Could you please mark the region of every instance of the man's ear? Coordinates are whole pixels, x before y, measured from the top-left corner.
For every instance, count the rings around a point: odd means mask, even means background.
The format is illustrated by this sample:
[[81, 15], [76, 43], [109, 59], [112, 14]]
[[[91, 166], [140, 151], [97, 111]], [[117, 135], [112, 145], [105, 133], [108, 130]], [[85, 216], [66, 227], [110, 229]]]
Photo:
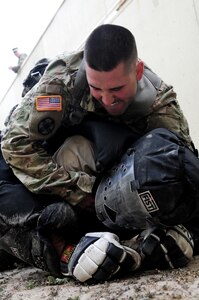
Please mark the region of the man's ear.
[[138, 61], [136, 65], [136, 77], [137, 81], [141, 80], [142, 77], [144, 72], [144, 65], [143, 61], [139, 60]]

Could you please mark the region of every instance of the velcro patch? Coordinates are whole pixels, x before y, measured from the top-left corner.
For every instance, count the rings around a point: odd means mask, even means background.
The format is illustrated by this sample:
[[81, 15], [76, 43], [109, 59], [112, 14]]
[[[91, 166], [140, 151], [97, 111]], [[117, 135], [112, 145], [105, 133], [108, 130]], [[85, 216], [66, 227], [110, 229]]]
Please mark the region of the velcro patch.
[[59, 95], [53, 95], [51, 96], [38, 96], [36, 99], [36, 110], [39, 111], [61, 111], [62, 109], [62, 97]]
[[149, 213], [159, 210], [159, 208], [153, 197], [150, 192], [151, 191], [147, 191], [142, 193], [141, 194], [140, 192], [139, 197], [147, 210]]
[[38, 125], [38, 132], [43, 135], [48, 135], [52, 133], [55, 128], [55, 121], [51, 118], [46, 118], [42, 120], [41, 120]]

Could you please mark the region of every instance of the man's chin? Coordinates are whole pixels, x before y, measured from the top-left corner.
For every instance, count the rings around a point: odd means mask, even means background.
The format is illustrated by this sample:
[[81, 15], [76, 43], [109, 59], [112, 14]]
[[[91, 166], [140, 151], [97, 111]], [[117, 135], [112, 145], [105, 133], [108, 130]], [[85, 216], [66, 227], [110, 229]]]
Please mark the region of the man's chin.
[[115, 116], [119, 116], [123, 114], [125, 110], [123, 107], [123, 109], [121, 108], [107, 108], [105, 107], [106, 110], [110, 115]]

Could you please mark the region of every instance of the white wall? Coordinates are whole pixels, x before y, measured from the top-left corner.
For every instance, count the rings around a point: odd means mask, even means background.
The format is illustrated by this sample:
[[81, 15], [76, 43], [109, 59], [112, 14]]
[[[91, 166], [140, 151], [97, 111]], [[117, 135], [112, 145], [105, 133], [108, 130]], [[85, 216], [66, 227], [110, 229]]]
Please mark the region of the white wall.
[[[198, 95], [199, 77], [198, 73], [199, 67], [199, 0], [103, 0], [65, 0], [52, 21], [33, 50], [20, 73], [15, 80], [5, 96], [0, 103], [0, 128], [2, 128], [5, 117], [13, 105], [19, 101], [22, 89], [22, 83], [29, 70], [37, 60], [43, 57], [52, 57], [63, 51], [71, 51], [79, 48], [83, 43], [91, 31], [98, 25], [104, 22], [114, 23], [125, 26], [133, 32], [136, 38], [140, 57], [159, 75], [168, 83], [172, 84], [177, 92], [180, 104], [189, 123], [192, 137], [197, 147], [199, 148], [199, 125], [198, 118], [199, 102]], [[124, 3], [118, 11], [118, 5]]]
[[4, 97], [0, 101], [0, 129], [3, 128], [4, 121], [10, 110], [15, 104], [19, 102], [21, 98], [22, 86], [23, 81], [26, 77], [30, 70], [38, 60], [44, 57], [52, 58], [54, 56], [64, 51], [72, 51], [78, 49], [92, 30], [98, 25], [102, 23], [104, 18], [110, 13], [119, 0], [65, 0], [60, 7], [49, 25], [41, 37], [34, 49], [25, 62], [22, 69], [15, 79]]

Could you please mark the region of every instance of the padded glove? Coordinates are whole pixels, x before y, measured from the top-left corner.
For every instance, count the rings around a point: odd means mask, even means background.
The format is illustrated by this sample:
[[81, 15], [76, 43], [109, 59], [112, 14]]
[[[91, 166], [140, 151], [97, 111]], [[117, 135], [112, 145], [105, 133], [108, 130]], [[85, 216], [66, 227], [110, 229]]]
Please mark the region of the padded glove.
[[157, 268], [161, 269], [174, 268], [180, 268], [186, 266], [193, 257], [193, 253], [194, 243], [191, 234], [183, 225], [179, 225], [168, 228], [162, 228], [154, 227], [150, 229], [143, 231], [139, 237], [140, 241], [139, 247], [139, 251], [144, 258], [143, 262], [143, 266], [149, 268]]
[[60, 234], [63, 230], [65, 234], [66, 236], [66, 231], [70, 233], [72, 229], [74, 232], [77, 228], [77, 219], [76, 214], [71, 206], [71, 205], [66, 202], [58, 202], [49, 205], [45, 208], [43, 210], [41, 214], [38, 219], [38, 230], [41, 232], [46, 231], [59, 230]]
[[98, 232], [96, 233], [88, 233], [80, 240], [79, 244], [75, 247], [73, 252], [68, 261], [68, 274], [63, 274], [73, 276], [77, 280], [89, 284], [93, 284], [97, 283], [102, 282], [111, 278], [118, 273], [122, 273], [122, 271], [130, 271], [138, 269], [140, 265], [141, 259], [139, 254], [134, 250], [120, 244], [118, 236], [112, 233], [106, 232]]

